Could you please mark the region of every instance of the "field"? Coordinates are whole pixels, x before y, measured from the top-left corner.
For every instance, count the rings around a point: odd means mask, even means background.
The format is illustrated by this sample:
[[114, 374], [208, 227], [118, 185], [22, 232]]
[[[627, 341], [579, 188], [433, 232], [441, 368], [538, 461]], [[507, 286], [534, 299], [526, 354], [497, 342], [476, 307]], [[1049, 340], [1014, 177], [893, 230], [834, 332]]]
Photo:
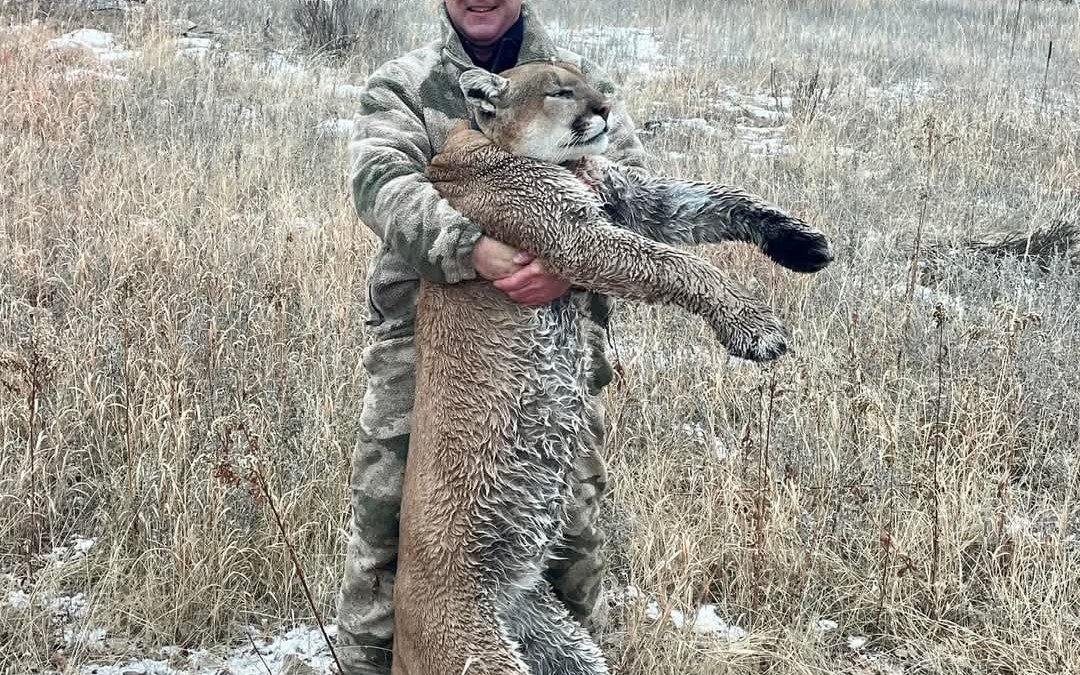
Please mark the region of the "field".
[[[833, 267], [809, 278], [781, 270], [745, 247], [702, 249], [766, 296], [792, 329], [794, 352], [768, 369], [728, 358], [699, 323], [671, 310], [621, 304], [613, 328], [623, 378], [607, 390], [611, 623], [602, 638], [614, 671], [622, 675], [786, 673], [1034, 675], [1080, 670], [1080, 226], [1080, 4], [1049, 0], [595, 0], [535, 0], [562, 43], [598, 59], [618, 81], [657, 171], [745, 186], [826, 230], [838, 255]], [[363, 25], [359, 43], [342, 60], [304, 50], [287, 2], [150, 2], [95, 12], [61, 2], [4, 2], [0, 45], [0, 673], [163, 674], [329, 671], [331, 662], [273, 514], [276, 507], [330, 635], [347, 528], [347, 478], [365, 382], [359, 355], [368, 342], [365, 277], [374, 237], [353, 213], [347, 191], [347, 134], [360, 86], [382, 59], [435, 35], [434, 0], [386, 4]], [[230, 478], [256, 467], [267, 491]]]

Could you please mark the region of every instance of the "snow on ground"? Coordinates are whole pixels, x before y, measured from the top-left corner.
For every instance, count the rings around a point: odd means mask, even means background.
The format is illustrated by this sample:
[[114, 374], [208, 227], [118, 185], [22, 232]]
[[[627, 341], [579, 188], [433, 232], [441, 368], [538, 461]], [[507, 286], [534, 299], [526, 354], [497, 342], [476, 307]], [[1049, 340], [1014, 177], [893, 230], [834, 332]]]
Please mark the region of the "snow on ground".
[[678, 45], [665, 45], [652, 30], [628, 26], [599, 26], [568, 28], [555, 23], [549, 25], [549, 31], [556, 44], [569, 48], [578, 53], [600, 57], [604, 60], [634, 63], [641, 74], [655, 73], [659, 67], [676, 65], [680, 63]]
[[[611, 599], [614, 605], [621, 607], [634, 607], [640, 609], [648, 621], [655, 623], [666, 621], [677, 630], [690, 632], [705, 640], [721, 640], [731, 643], [746, 640], [750, 636], [746, 630], [723, 619], [718, 612], [717, 605], [710, 603], [699, 606], [690, 614], [672, 607], [663, 608], [655, 597], [629, 584], [622, 589], [614, 592]], [[844, 660], [855, 665], [860, 669], [854, 672], [878, 675], [905, 675], [906, 670], [897, 657], [869, 649], [871, 639], [861, 635], [849, 634], [845, 641], [849, 653], [844, 655]], [[822, 635], [837, 631], [840, 627], [838, 622], [827, 618], [818, 618], [811, 627]]]
[[[39, 575], [37, 588], [32, 580], [7, 572], [0, 575], [0, 605], [7, 613], [46, 616], [54, 638], [72, 652], [91, 655], [89, 664], [77, 664], [80, 675], [219, 675], [226, 672], [232, 675], [264, 675], [268, 665], [273, 673], [281, 672], [288, 661], [298, 661], [322, 673], [328, 672], [332, 657], [317, 626], [301, 626], [269, 632], [246, 626], [232, 644], [203, 650], [191, 651], [176, 647], [164, 647], [150, 654], [140, 651], [123, 636], [110, 634], [106, 628], [97, 624], [92, 598], [73, 589], [42, 588]], [[94, 538], [75, 536], [36, 558], [39, 572], [63, 573], [66, 567], [80, 564], [94, 552], [97, 542]], [[327, 632], [332, 638], [336, 633], [335, 626], [327, 626]], [[248, 634], [254, 641], [259, 653], [252, 647]]]
[[[242, 635], [231, 645], [191, 651], [172, 646], [130, 658], [116, 658], [78, 666], [81, 675], [216, 675], [225, 671], [233, 675], [253, 675], [279, 671], [290, 661], [298, 660], [321, 672], [328, 672], [332, 659], [317, 626], [301, 626], [266, 634], [250, 628], [256, 648]], [[761, 93], [745, 94], [731, 87], [706, 101], [707, 117], [663, 118], [648, 123], [644, 132], [726, 137], [734, 150], [753, 156], [771, 157], [796, 151], [785, 139], [792, 108], [792, 98]], [[104, 627], [84, 625], [92, 621], [90, 600], [81, 592], [35, 592], [25, 581], [8, 574], [0, 576], [0, 603], [15, 611], [28, 611], [36, 607], [49, 612], [54, 626], [67, 646], [79, 645], [93, 654], [125, 652], [123, 638], [109, 635]], [[635, 62], [643, 76], [678, 64], [680, 59], [664, 50], [677, 51], [678, 45], [665, 45], [650, 31], [634, 27], [558, 28], [553, 29], [557, 42]], [[704, 637], [734, 642], [747, 638], [746, 630], [723, 619], [714, 604], [701, 605], [689, 613], [671, 607], [664, 611], [656, 599], [629, 585], [616, 602], [638, 604], [649, 621], [669, 620], [674, 627]], [[121, 81], [126, 77], [112, 69], [140, 57], [140, 51], [128, 49], [108, 32], [83, 28], [49, 41], [49, 49], [78, 49], [92, 54], [106, 69], [73, 68], [64, 75], [69, 78], [92, 77]], [[271, 81], [311, 83], [333, 97], [354, 98], [363, 91], [336, 69], [307, 66], [286, 55], [275, 52], [262, 62]], [[712, 358], [710, 351], [700, 347], [683, 347], [662, 352], [631, 348], [627, 350], [631, 362], [649, 360], [659, 369]], [[866, 98], [888, 104], [905, 104], [930, 97], [934, 89], [928, 82], [916, 81], [888, 87], [865, 87]], [[845, 640], [854, 660], [870, 672], [901, 675], [905, 670], [887, 655], [867, 650], [869, 638], [850, 634]], [[44, 567], [58, 568], [88, 556], [97, 542], [91, 538], [78, 537], [40, 557]], [[210, 38], [178, 38], [175, 42], [178, 56], [199, 59], [224, 46]], [[732, 453], [699, 424], [686, 423], [677, 428], [689, 441], [711, 447], [722, 460]], [[953, 311], [963, 311], [963, 301], [919, 286], [917, 300], [952, 305]], [[319, 130], [345, 136], [352, 130], [352, 119], [331, 118], [319, 123]], [[839, 623], [822, 617], [812, 627], [821, 634], [839, 631]], [[238, 53], [226, 53], [226, 61], [248, 58]], [[1023, 530], [1023, 522], [1019, 519], [1009, 526]]]
[[47, 44], [48, 48], [53, 50], [66, 49], [79, 49], [88, 51], [104, 62], [112, 62], [125, 61], [137, 58], [141, 53], [137, 50], [128, 50], [110, 33], [99, 30], [83, 28], [65, 34], [51, 40]]
[[711, 449], [715, 458], [720, 461], [724, 461], [734, 459], [738, 454], [734, 452], [718, 438], [713, 437], [711, 433], [707, 432], [699, 421], [692, 424], [688, 423], [683, 423], [677, 427], [677, 431], [690, 440], [696, 445], [702, 448]]
[[183, 37], [175, 40], [175, 46], [177, 50], [177, 54], [183, 57], [196, 60], [207, 57], [212, 50], [221, 44], [209, 38], [201, 37]]
[[76, 535], [72, 539], [70, 544], [62, 546], [56, 546], [48, 553], [43, 556], [44, 561], [49, 564], [58, 566], [70, 562], [84, 558], [97, 542], [96, 538], [86, 538]]
[[51, 50], [77, 50], [91, 55], [99, 63], [100, 68], [71, 67], [65, 72], [64, 78], [71, 81], [87, 78], [118, 82], [127, 80], [126, 76], [116, 71], [117, 66], [137, 59], [142, 55], [139, 50], [126, 49], [123, 44], [118, 42], [112, 34], [101, 30], [83, 28], [68, 33], [48, 41], [47, 48]]
[[104, 11], [114, 11], [127, 12], [144, 9], [144, 5], [140, 3], [134, 3], [128, 0], [89, 0], [88, 5], [88, 10], [97, 12]]
[[52, 49], [69, 48], [87, 48], [97, 52], [109, 51], [117, 48], [114, 35], [100, 30], [83, 28], [68, 33], [60, 37], [48, 41], [48, 47]]
[[922, 306], [931, 309], [939, 305], [943, 307], [951, 318], [956, 318], [964, 316], [966, 307], [963, 298], [945, 292], [940, 290], [921, 285], [916, 285], [913, 294], [913, 300]]
[[[666, 613], [667, 619], [679, 630], [687, 629], [698, 635], [733, 641], [744, 639], [747, 635], [745, 630], [721, 619], [714, 604], [707, 604], [697, 607], [691, 619], [681, 610], [670, 607]], [[662, 620], [665, 614], [657, 600], [631, 584], [615, 595], [615, 603], [622, 606], [634, 604], [643, 605], [645, 618], [654, 623]]]
[[[178, 37], [173, 42], [177, 56], [197, 62], [205, 62], [211, 54], [221, 54], [223, 63], [262, 67], [268, 83], [285, 86], [296, 84], [315, 87], [330, 97], [354, 99], [362, 93], [362, 87], [351, 82], [350, 74], [340, 69], [323, 66], [312, 66], [293, 56], [277, 51], [257, 60], [247, 53], [226, 50], [222, 43], [207, 37]], [[81, 28], [51, 40], [46, 44], [50, 50], [79, 50], [94, 57], [100, 67], [72, 67], [63, 76], [70, 80], [89, 78], [119, 82], [125, 81], [128, 77], [117, 69], [123, 64], [141, 58], [141, 51], [126, 48], [113, 34], [95, 29]], [[344, 133], [338, 122], [334, 122], [332, 131]]]
[[[744, 94], [732, 87], [726, 87], [718, 94], [701, 95], [699, 102], [705, 116], [687, 117], [662, 116], [646, 121], [641, 127], [645, 134], [665, 133], [692, 140], [707, 137], [716, 137], [733, 152], [750, 156], [766, 158], [792, 154], [797, 151], [787, 138], [788, 125], [791, 120], [792, 98], [785, 96], [774, 96], [762, 93]], [[667, 101], [656, 101], [653, 105], [660, 115], [671, 103]]]
[[23, 590], [17, 589], [7, 591], [5, 605], [13, 609], [28, 609], [31, 605], [31, 596]]
[[107, 631], [103, 628], [77, 628], [73, 626], [67, 626], [63, 628], [63, 640], [66, 645], [82, 645], [93, 650], [103, 650], [107, 648]]
[[868, 637], [853, 635], [847, 638], [848, 647], [853, 650], [860, 650], [864, 648], [868, 642]]
[[[190, 651], [175, 647], [164, 647], [158, 650], [158, 658], [138, 657], [113, 663], [91, 663], [81, 665], [77, 672], [81, 675], [218, 675], [223, 672], [232, 675], [265, 675], [268, 667], [271, 673], [280, 673], [288, 662], [298, 660], [317, 672], [329, 673], [333, 659], [317, 626], [300, 626], [265, 636], [259, 636], [250, 628], [258, 653], [245, 636], [239, 640], [238, 646]], [[336, 626], [327, 626], [327, 632], [332, 639], [336, 634]]]
[[886, 87], [874, 86], [866, 86], [863, 93], [868, 100], [891, 105], [906, 105], [927, 100], [939, 89], [930, 81], [918, 79], [912, 79], [890, 85]]

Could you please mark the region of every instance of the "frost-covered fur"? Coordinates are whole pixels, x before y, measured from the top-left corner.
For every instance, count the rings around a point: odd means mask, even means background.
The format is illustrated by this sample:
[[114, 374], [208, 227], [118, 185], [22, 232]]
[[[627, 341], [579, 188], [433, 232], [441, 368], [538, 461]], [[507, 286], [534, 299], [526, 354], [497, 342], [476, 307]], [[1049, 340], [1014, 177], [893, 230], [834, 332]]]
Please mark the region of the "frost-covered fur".
[[[394, 673], [400, 675], [600, 675], [608, 672], [597, 646], [553, 595], [541, 574], [563, 528], [571, 467], [599, 426], [597, 402], [587, 392], [590, 322], [579, 293], [537, 309], [516, 304], [486, 282], [469, 282], [445, 286], [423, 283], [417, 311], [417, 394], [404, 488], [395, 607]], [[477, 110], [481, 132], [459, 127], [429, 167], [428, 176], [452, 205], [493, 237], [540, 256], [553, 272], [582, 288], [626, 298], [675, 304], [706, 318], [723, 344], [736, 355], [761, 360], [776, 358], [786, 349], [784, 329], [768, 308], [698, 256], [660, 242], [687, 244], [733, 240], [753, 242], [780, 264], [803, 272], [823, 268], [832, 258], [822, 233], [745, 192], [720, 186], [667, 179], [591, 157], [572, 170], [543, 160], [576, 161], [600, 145], [588, 135], [595, 122], [582, 116], [606, 116], [606, 102], [571, 69], [543, 63], [515, 69], [501, 77], [473, 70], [462, 77], [462, 88]], [[540, 131], [564, 141], [542, 147]]]

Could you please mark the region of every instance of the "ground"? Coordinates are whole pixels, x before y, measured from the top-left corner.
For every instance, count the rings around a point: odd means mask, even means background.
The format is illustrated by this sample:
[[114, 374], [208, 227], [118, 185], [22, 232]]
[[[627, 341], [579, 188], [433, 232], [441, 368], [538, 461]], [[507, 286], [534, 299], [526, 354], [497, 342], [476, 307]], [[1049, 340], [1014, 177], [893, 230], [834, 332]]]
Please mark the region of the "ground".
[[[623, 377], [607, 391], [611, 625], [602, 640], [618, 674], [817, 673], [1080, 673], [1080, 370], [1080, 275], [1071, 229], [1080, 223], [1080, 5], [1048, 0], [750, 0], [666, 2], [538, 0], [559, 41], [599, 60], [620, 83], [656, 170], [754, 189], [826, 231], [835, 244], [837, 263], [813, 277], [782, 271], [745, 246], [702, 249], [766, 296], [793, 331], [792, 353], [769, 369], [729, 359], [698, 321], [668, 310], [620, 304], [612, 334]], [[6, 3], [0, 48], [0, 673], [54, 672], [107, 675], [329, 671], [332, 662], [270, 506], [275, 505], [330, 637], [345, 538], [348, 464], [365, 382], [358, 355], [368, 342], [364, 279], [374, 240], [348, 202], [346, 136], [363, 79], [384, 55], [428, 39], [436, 29], [427, 3], [398, 3], [343, 61], [299, 51], [286, 0], [267, 3], [93, 3], [95, 11], [31, 12], [65, 3]], [[1019, 238], [1011, 249], [980, 246], [1004, 233]]]

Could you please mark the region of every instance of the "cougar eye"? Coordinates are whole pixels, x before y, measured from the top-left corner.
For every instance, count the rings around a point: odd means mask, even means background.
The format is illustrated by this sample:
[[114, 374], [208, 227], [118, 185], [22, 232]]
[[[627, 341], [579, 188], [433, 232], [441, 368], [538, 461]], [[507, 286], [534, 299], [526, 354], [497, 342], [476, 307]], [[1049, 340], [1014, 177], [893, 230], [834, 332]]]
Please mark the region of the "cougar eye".
[[573, 90], [569, 89], [560, 89], [560, 90], [549, 92], [546, 96], [557, 98], [573, 98], [574, 94]]

